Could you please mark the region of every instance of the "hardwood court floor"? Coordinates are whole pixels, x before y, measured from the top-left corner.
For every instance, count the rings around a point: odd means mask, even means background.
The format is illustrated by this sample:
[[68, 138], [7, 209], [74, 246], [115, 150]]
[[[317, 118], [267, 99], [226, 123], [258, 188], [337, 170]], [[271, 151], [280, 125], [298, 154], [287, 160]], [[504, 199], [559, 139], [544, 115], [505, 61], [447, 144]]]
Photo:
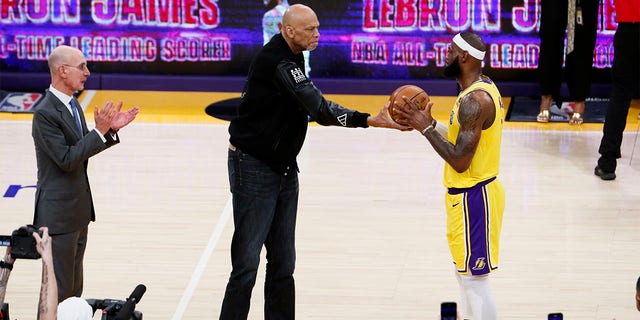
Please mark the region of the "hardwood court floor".
[[[91, 106], [113, 96], [141, 106], [139, 120], [121, 131], [122, 143], [92, 158], [89, 169], [98, 220], [91, 224], [85, 263], [85, 298], [125, 299], [137, 284], [146, 284], [147, 290], [137, 308], [148, 319], [217, 319], [230, 268], [229, 247], [233, 230], [226, 169], [227, 123], [204, 115], [203, 108], [214, 99], [238, 96], [233, 94], [98, 92], [82, 104]], [[437, 319], [440, 302], [460, 299], [446, 243], [441, 160], [419, 133], [374, 129], [351, 129], [311, 126], [299, 158], [301, 191], [297, 230], [297, 319]], [[637, 183], [640, 169], [640, 146], [630, 162], [636, 136], [638, 104], [632, 109], [615, 182], [604, 182], [593, 175], [602, 125], [587, 125], [577, 128], [562, 124], [547, 125], [506, 123], [502, 148], [501, 178], [508, 196], [503, 228], [500, 269], [491, 279], [501, 319], [545, 319], [548, 312], [563, 312], [566, 319], [638, 319], [634, 297], [640, 262], [640, 188]], [[29, 115], [0, 114], [0, 195], [11, 185], [34, 185], [37, 176]], [[10, 279], [6, 299], [10, 303], [12, 319], [35, 319], [40, 277], [40, 261], [18, 260]], [[34, 189], [25, 187], [13, 197], [0, 197], [0, 235], [32, 221]], [[250, 319], [262, 319], [264, 259], [253, 295]], [[385, 97], [331, 97], [354, 108], [353, 101], [381, 106]], [[434, 97], [439, 106], [437, 117], [444, 121], [449, 98]]]

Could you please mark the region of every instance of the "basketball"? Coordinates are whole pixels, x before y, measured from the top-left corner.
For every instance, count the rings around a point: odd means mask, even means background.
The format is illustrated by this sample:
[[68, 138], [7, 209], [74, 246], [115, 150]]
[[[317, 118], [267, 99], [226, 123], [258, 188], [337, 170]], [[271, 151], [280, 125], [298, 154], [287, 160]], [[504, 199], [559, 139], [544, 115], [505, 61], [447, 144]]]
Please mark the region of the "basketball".
[[392, 119], [397, 122], [398, 116], [395, 112], [394, 101], [399, 106], [404, 106], [406, 103], [402, 97], [404, 96], [408, 98], [411, 102], [417, 102], [423, 111], [429, 101], [429, 96], [424, 90], [417, 86], [413, 85], [404, 85], [397, 88], [391, 95], [389, 99], [389, 114]]

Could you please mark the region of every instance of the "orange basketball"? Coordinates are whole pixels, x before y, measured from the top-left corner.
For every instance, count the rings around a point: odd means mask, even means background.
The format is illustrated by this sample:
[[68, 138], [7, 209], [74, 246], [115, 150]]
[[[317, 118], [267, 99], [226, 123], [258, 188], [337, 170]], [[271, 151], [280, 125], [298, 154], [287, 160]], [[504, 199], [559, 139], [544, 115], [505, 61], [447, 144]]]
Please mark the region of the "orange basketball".
[[406, 103], [402, 97], [404, 96], [413, 102], [419, 102], [420, 109], [424, 109], [429, 101], [429, 96], [424, 90], [417, 86], [413, 85], [403, 85], [395, 90], [391, 95], [389, 99], [390, 104], [389, 107], [389, 114], [392, 119], [396, 122], [398, 116], [395, 112], [394, 102], [396, 102], [398, 106], [404, 106]]

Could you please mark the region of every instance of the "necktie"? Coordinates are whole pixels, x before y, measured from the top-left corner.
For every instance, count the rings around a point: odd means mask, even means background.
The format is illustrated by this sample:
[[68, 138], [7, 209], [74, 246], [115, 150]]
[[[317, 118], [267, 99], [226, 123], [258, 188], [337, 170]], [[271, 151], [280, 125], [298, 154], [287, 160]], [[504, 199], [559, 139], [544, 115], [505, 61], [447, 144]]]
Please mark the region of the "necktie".
[[78, 131], [79, 132], [81, 136], [83, 136], [83, 132], [79, 114], [77, 110], [81, 107], [80, 106], [78, 102], [75, 98], [72, 98], [70, 102], [71, 108], [72, 108], [73, 116], [75, 120]]
[[567, 27], [567, 46], [566, 51], [567, 55], [571, 53], [574, 49], [575, 22], [576, 20], [576, 0], [568, 0], [568, 4]]

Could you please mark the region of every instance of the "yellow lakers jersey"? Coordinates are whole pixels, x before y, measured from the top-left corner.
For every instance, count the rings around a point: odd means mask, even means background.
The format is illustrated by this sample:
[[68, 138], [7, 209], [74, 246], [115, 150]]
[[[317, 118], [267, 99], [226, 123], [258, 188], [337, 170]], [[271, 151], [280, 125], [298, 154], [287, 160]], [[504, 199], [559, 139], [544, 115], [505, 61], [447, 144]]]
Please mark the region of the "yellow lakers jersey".
[[470, 188], [478, 183], [498, 175], [499, 171], [500, 152], [504, 110], [501, 96], [498, 89], [492, 81], [486, 76], [459, 93], [450, 115], [447, 138], [449, 142], [455, 145], [460, 128], [460, 124], [458, 120], [458, 116], [461, 99], [472, 91], [481, 90], [487, 92], [491, 97], [494, 103], [495, 111], [495, 116], [492, 126], [483, 130], [474, 156], [469, 167], [466, 171], [459, 173], [447, 163], [445, 163], [444, 184], [447, 188]]

